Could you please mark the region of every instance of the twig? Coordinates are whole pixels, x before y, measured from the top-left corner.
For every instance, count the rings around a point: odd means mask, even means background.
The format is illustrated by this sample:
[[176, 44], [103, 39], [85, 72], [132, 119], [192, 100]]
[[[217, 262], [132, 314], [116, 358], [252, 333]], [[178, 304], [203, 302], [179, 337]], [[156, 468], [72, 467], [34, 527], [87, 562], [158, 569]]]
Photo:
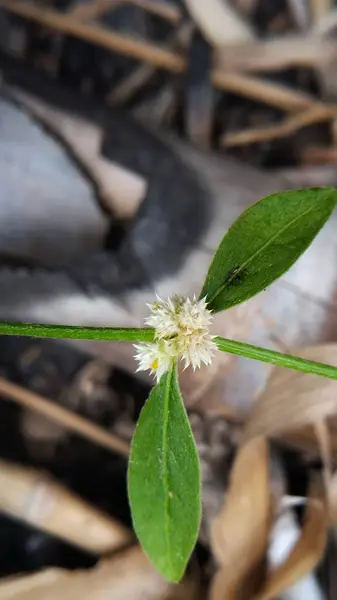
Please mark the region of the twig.
[[316, 35], [296, 36], [286, 36], [269, 40], [257, 40], [251, 43], [229, 45], [224, 48], [215, 49], [214, 63], [217, 69], [229, 72], [252, 72], [257, 71], [261, 73], [282, 70], [293, 67], [317, 68], [337, 57], [337, 45], [336, 40], [319, 37], [319, 30]]
[[79, 19], [81, 22], [88, 21], [99, 18], [103, 14], [109, 10], [111, 11], [119, 6], [121, 0], [93, 0], [89, 3], [85, 4], [79, 4], [72, 7], [67, 12], [68, 17]]
[[[106, 102], [113, 105], [123, 104], [139, 89], [147, 83], [155, 73], [155, 69], [153, 65], [149, 64], [140, 64], [118, 84], [112, 89], [106, 97]], [[178, 42], [182, 47], [186, 46], [190, 37], [193, 27], [192, 23], [185, 23], [176, 30], [169, 41], [170, 45]]]
[[[85, 24], [51, 10], [42, 10], [34, 6], [26, 4], [21, 1], [0, 0], [0, 6], [16, 14], [40, 23], [45, 26], [71, 34], [145, 62], [149, 62], [154, 66], [178, 73], [184, 72], [185, 60], [178, 54], [145, 41], [137, 39], [94, 25]], [[312, 107], [316, 105], [324, 106], [309, 95], [289, 89], [284, 86], [271, 82], [243, 75], [228, 73], [218, 69], [212, 71], [212, 82], [217, 88], [233, 92], [238, 94], [290, 112]], [[337, 111], [332, 107], [330, 107], [332, 118], [336, 115]]]
[[[293, 66], [316, 67], [337, 56], [337, 45], [335, 41], [322, 39], [318, 36], [306, 36], [302, 37], [283, 38], [269, 41], [257, 41], [243, 45], [233, 44], [228, 44], [225, 50], [217, 49], [215, 57], [215, 72], [219, 77], [223, 72], [254, 71], [265, 72], [278, 70]], [[65, 33], [69, 33], [132, 57], [148, 62], [154, 66], [176, 72], [182, 72], [186, 66], [183, 58], [174, 52], [143, 40], [135, 39], [97, 25], [81, 23], [72, 16], [61, 14], [54, 10], [49, 10], [26, 4], [22, 1], [0, 0], [0, 6], [9, 11]]]
[[156, 94], [154, 98], [150, 98], [145, 100], [133, 109], [132, 114], [138, 119], [145, 122], [151, 119], [151, 123], [161, 125], [165, 120], [169, 120], [172, 116], [176, 100], [172, 86], [166, 85], [160, 89], [160, 91]]
[[69, 542], [89, 552], [100, 554], [119, 550], [132, 540], [132, 533], [111, 517], [104, 514], [90, 505], [45, 474], [39, 471], [0, 460], [0, 511]]
[[76, 19], [60, 13], [54, 10], [45, 9], [41, 9], [33, 5], [27, 4], [21, 1], [4, 0], [0, 0], [0, 7], [25, 18], [39, 23], [44, 26], [81, 38], [93, 43], [136, 59], [145, 61], [150, 63], [157, 67], [162, 68], [175, 72], [181, 72], [184, 68], [184, 59], [177, 54], [146, 41], [134, 38], [94, 24], [83, 23]]
[[168, 4], [159, 0], [116, 0], [120, 3], [124, 3], [139, 7], [146, 11], [162, 18], [170, 22], [174, 25], [178, 24], [181, 18], [181, 12], [179, 8]]
[[298, 114], [285, 118], [281, 123], [260, 128], [247, 129], [233, 133], [225, 134], [221, 137], [221, 144], [225, 147], [232, 147], [242, 145], [246, 145], [267, 140], [278, 139], [289, 136], [295, 133], [300, 129], [306, 126], [316, 123], [328, 120], [332, 117], [328, 108], [323, 106], [310, 108], [303, 113]]
[[85, 438], [107, 449], [118, 453], [124, 456], [128, 456], [129, 452], [129, 444], [113, 434], [106, 431], [83, 417], [73, 413], [65, 408], [56, 404], [37, 394], [10, 382], [0, 377], [0, 395], [4, 396], [29, 409], [33, 410]]
[[304, 165], [310, 165], [314, 164], [325, 165], [329, 164], [332, 165], [337, 165], [337, 148], [335, 147], [316, 146], [312, 146], [307, 148], [303, 148], [300, 154], [300, 163]]
[[115, 105], [119, 105], [123, 104], [128, 100], [143, 86], [151, 79], [155, 71], [154, 67], [151, 64], [144, 64], [139, 65], [110, 91], [105, 99], [108, 104]]
[[[308, 108], [314, 108], [314, 106], [328, 109], [326, 105], [309, 95], [299, 91], [290, 89], [282, 85], [250, 76], [239, 74], [232, 74], [216, 71], [213, 74], [213, 82], [217, 87], [246, 97], [275, 107], [288, 112], [292, 112], [301, 111]], [[337, 113], [337, 108], [330, 106], [329, 109], [333, 118]]]
[[77, 5], [66, 13], [72, 17], [79, 18], [83, 21], [89, 21], [97, 18], [106, 12], [111, 11], [117, 8], [122, 4], [129, 4], [140, 8], [145, 11], [160, 17], [175, 25], [181, 20], [181, 13], [178, 7], [170, 6], [168, 4], [154, 0], [92, 0], [90, 3]]

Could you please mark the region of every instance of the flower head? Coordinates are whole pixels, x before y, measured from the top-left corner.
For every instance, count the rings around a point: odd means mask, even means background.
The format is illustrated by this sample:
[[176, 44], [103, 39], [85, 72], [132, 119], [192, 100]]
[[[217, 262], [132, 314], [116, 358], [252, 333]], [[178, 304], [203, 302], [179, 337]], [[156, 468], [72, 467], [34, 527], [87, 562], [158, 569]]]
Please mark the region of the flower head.
[[154, 343], [145, 343], [135, 344], [134, 346], [137, 351], [135, 357], [139, 364], [137, 371], [146, 370], [150, 370], [157, 378], [158, 381], [162, 375], [169, 369], [173, 356], [171, 355], [169, 346], [165, 340], [161, 340]]
[[167, 300], [157, 299], [152, 305], [148, 305], [151, 310], [151, 315], [144, 322], [155, 329], [155, 338], [153, 343], [142, 343], [135, 346], [137, 353], [135, 357], [139, 363], [138, 370], [151, 370], [159, 380], [162, 374], [168, 370], [173, 360], [182, 359], [185, 364], [185, 368], [190, 365], [195, 369], [200, 367], [201, 363], [210, 364], [216, 347], [215, 343], [209, 329], [213, 317], [208, 309], [205, 299], [200, 300], [185, 298], [177, 295]]

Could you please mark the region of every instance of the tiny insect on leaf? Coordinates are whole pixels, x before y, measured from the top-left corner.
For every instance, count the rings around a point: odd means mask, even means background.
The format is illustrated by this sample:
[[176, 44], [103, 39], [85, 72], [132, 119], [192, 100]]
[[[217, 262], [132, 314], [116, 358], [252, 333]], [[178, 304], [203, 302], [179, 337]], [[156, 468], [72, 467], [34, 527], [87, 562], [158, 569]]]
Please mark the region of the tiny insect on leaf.
[[336, 204], [337, 198], [337, 190], [330, 188], [311, 188], [313, 189], [289, 191], [274, 194], [265, 198], [249, 208], [236, 220], [222, 240], [211, 263], [200, 297], [206, 297], [209, 309], [215, 312], [227, 309], [248, 299], [263, 290], [290, 268], [308, 247], [328, 219]]

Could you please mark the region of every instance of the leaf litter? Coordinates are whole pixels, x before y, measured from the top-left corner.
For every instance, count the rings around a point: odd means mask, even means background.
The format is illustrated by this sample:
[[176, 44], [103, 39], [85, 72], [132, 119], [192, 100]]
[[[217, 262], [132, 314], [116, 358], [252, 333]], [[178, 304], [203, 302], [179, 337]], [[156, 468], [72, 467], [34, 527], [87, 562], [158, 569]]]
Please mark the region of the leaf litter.
[[[214, 524], [212, 536], [214, 551], [220, 567], [214, 578], [211, 595], [215, 599], [254, 598], [260, 600], [279, 594], [307, 571], [313, 568], [323, 553], [326, 537], [327, 524], [324, 518], [325, 495], [328, 491], [330, 522], [335, 523], [337, 519], [337, 475], [335, 461], [337, 449], [336, 424], [334, 420], [336, 411], [336, 382], [327, 382], [309, 375], [302, 376], [283, 370], [278, 389], [272, 379], [258, 401], [245, 430], [246, 440], [237, 453], [228, 490], [223, 508]], [[305, 450], [315, 457], [321, 458], [325, 470], [324, 487], [314, 486], [306, 503], [308, 513], [303, 526], [302, 534], [287, 559], [270, 574], [266, 573], [266, 559], [269, 539], [279, 518], [277, 499], [271, 494], [272, 484], [270, 476], [270, 453], [271, 439], [300, 451]], [[335, 40], [318, 40], [310, 35], [303, 36], [303, 40], [296, 37], [295, 42], [300, 49], [308, 47], [311, 54], [310, 62], [320, 61], [324, 63], [328, 47], [332, 49], [332, 59], [335, 54]], [[337, 350], [329, 346], [311, 349], [307, 358], [329, 362], [336, 356], [337, 365]], [[150, 567], [149, 585], [156, 598], [162, 597], [163, 583]], [[329, 1], [311, 0], [309, 9], [315, 16], [312, 21], [317, 21], [317, 14]], [[269, 60], [273, 55], [278, 62], [286, 60], [284, 51], [273, 52], [262, 52], [263, 60]], [[269, 80], [268, 84], [279, 106], [282, 99], [279, 86]], [[275, 39], [272, 43], [283, 42], [293, 62], [296, 54], [288, 39]], [[244, 72], [254, 57], [251, 45], [242, 48], [246, 53]], [[257, 1], [237, 0], [234, 5], [248, 5], [247, 13], [256, 9]], [[263, 122], [259, 132], [270, 137], [270, 123], [265, 126]], [[260, 78], [261, 96], [266, 97], [266, 81]], [[97, 597], [86, 584], [82, 592], [91, 597]], [[140, 560], [142, 576], [146, 577], [148, 567], [143, 565], [144, 556]], [[105, 584], [107, 594], [116, 596], [115, 581], [112, 589]], [[260, 146], [254, 149], [253, 154], [263, 155], [260, 161], [266, 160]], [[299, 91], [286, 88], [287, 93], [295, 95], [301, 100]], [[246, 84], [252, 91], [255, 80], [246, 78]], [[232, 52], [236, 58], [241, 54], [239, 48], [235, 46]], [[223, 53], [228, 58], [231, 54], [231, 48], [224, 48]], [[74, 596], [74, 588], [67, 584], [69, 595]], [[158, 581], [159, 589], [153, 589], [153, 579]], [[309, 107], [314, 106], [316, 99], [310, 97]], [[255, 128], [254, 139], [258, 139], [259, 128]], [[126, 597], [130, 590], [124, 590], [120, 596]], [[243, 510], [240, 500], [247, 499]], [[133, 570], [129, 569], [127, 575], [130, 580]], [[253, 106], [251, 111], [253, 119], [256, 110]], [[266, 153], [270, 157], [270, 143]], [[256, 41], [259, 46], [267, 42]], [[52, 583], [49, 592], [55, 591]], [[224, 567], [227, 559], [230, 567]], [[325, 79], [331, 83], [331, 76]], [[274, 129], [272, 138], [277, 136]], [[240, 130], [233, 135], [240, 135]]]
[[[324, 596], [314, 570], [323, 561], [329, 535], [336, 537], [337, 507], [337, 473], [336, 466], [337, 440], [337, 383], [274, 366], [264, 390], [259, 394], [243, 428], [243, 438], [234, 461], [222, 509], [213, 522], [211, 542], [217, 565], [209, 596], [210, 600], [268, 600], [274, 598], [294, 599], [311, 598], [321, 600]], [[275, 443], [277, 448], [295, 451], [303, 460], [303, 468], [307, 470], [309, 484], [306, 497], [296, 498], [279, 487], [277, 497], [272, 491], [270, 460]], [[325, 344], [292, 351], [301, 357], [337, 365], [337, 344]], [[298, 520], [298, 508], [305, 505], [304, 516]], [[278, 556], [278, 561], [273, 561], [271, 556], [274, 551]], [[288, 529], [290, 538], [286, 543]], [[281, 552], [282, 543], [286, 545]]]

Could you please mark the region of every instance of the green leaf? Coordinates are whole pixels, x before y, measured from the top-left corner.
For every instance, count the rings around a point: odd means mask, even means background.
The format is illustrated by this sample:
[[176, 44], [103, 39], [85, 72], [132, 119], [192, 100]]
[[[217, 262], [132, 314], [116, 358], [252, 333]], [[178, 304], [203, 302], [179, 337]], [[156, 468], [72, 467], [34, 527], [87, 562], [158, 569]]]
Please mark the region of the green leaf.
[[249, 208], [236, 220], [222, 240], [211, 263], [200, 297], [207, 296], [208, 308], [216, 312], [226, 309], [245, 301], [264, 289], [289, 269], [308, 247], [332, 213], [337, 200], [337, 190], [330, 188], [314, 188], [305, 190], [286, 191], [268, 196]]
[[178, 582], [182, 576], [197, 539], [201, 512], [199, 459], [190, 426], [178, 385], [176, 367], [172, 366], [171, 370], [162, 376], [159, 383], [154, 387], [140, 415], [132, 443], [128, 474], [128, 490], [134, 526], [138, 539], [149, 558], [163, 576], [172, 582]]

